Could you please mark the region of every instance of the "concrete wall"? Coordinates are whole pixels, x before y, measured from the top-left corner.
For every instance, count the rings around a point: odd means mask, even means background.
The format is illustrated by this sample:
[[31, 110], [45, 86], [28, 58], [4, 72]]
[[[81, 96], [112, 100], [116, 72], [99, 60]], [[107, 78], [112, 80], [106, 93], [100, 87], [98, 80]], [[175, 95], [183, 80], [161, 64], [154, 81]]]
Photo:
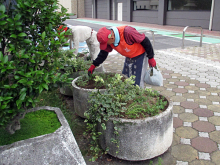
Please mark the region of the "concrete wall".
[[72, 13], [77, 14], [77, 0], [71, 0], [71, 3]]
[[220, 10], [219, 9], [220, 5], [220, 1], [219, 0], [215, 0], [214, 14], [213, 19], [212, 30], [215, 30], [220, 31]]
[[107, 19], [108, 18], [108, 14], [107, 3], [109, 1], [105, 0], [97, 0], [97, 18], [100, 19]]
[[[92, 17], [90, 13], [91, 13], [91, 5], [92, 1], [96, 1], [96, 13], [94, 18], [103, 19], [109, 19], [113, 20], [113, 19], [117, 20], [118, 19], [117, 14], [118, 13], [117, 9], [118, 3], [123, 3], [122, 12], [122, 21], [135, 22], [147, 23], [164, 25], [181, 26], [185, 27], [186, 26], [200, 26], [204, 29], [209, 29], [210, 17], [210, 11], [167, 11], [167, 4], [168, 0], [159, 0], [159, 3], [158, 10], [139, 10], [133, 11], [133, 0], [85, 0], [85, 3], [86, 17]], [[219, 11], [220, 4], [220, 0], [215, 0], [214, 14], [212, 28], [214, 30], [220, 30], [220, 9]], [[115, 2], [115, 6], [113, 5], [114, 3], [112, 2]], [[113, 10], [114, 6], [116, 8]]]
[[72, 13], [71, 2], [71, 0], [59, 0], [59, 4], [60, 4], [66, 8], [67, 9], [67, 13]]
[[85, 13], [84, 0], [78, 0], [77, 3], [77, 18], [80, 18], [85, 17]]
[[85, 17], [90, 18], [92, 18], [92, 1], [90, 0], [85, 0], [84, 4], [85, 6]]
[[207, 29], [209, 28], [210, 12], [211, 11], [202, 11], [204, 12], [198, 11], [168, 11], [166, 14], [166, 23], [167, 25], [180, 26], [184, 26], [182, 27], [189, 26], [200, 26], [205, 29]]
[[133, 16], [132, 21], [135, 22], [148, 23], [157, 24], [158, 22], [158, 11], [152, 11], [154, 10], [150, 11], [145, 10], [147, 11], [144, 10], [142, 11], [135, 10], [137, 11], [133, 11]]

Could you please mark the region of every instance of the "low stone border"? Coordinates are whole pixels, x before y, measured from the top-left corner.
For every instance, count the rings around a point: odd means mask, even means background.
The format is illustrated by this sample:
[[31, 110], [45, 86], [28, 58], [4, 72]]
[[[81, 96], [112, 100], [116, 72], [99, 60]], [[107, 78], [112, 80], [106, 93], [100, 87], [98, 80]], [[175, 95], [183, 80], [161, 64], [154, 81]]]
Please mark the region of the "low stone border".
[[50, 110], [55, 112], [62, 126], [53, 133], [48, 134], [16, 142], [10, 145], [0, 146], [0, 160], [1, 164], [7, 165], [16, 164], [29, 165], [42, 164], [40, 165], [49, 164], [57, 164], [86, 165], [85, 161], [81, 153], [74, 137], [68, 123], [63, 114], [59, 108], [46, 106], [38, 107], [29, 110], [28, 112], [31, 112], [43, 109]]

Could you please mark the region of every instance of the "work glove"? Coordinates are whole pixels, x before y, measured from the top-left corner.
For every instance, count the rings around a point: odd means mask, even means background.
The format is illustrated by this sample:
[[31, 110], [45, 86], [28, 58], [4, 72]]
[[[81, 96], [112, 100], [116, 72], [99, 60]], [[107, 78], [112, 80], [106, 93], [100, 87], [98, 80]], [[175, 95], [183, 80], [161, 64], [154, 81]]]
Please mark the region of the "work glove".
[[93, 72], [95, 68], [95, 65], [92, 64], [88, 70], [88, 75], [90, 76]]
[[150, 58], [152, 59], [148, 59], [149, 66], [151, 67], [155, 67], [156, 66], [156, 62], [154, 58]]

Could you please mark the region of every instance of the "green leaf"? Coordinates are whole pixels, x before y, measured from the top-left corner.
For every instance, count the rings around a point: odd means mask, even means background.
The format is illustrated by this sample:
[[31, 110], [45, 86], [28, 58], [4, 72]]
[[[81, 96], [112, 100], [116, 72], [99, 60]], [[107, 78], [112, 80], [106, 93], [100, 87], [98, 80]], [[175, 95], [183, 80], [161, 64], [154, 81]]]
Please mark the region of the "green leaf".
[[21, 106], [22, 101], [21, 100], [17, 100], [16, 103], [17, 107], [20, 108]]
[[23, 33], [19, 33], [18, 36], [19, 37], [23, 37], [28, 36], [26, 34], [22, 32]]
[[48, 90], [48, 85], [46, 83], [42, 83], [44, 84], [40, 84], [47, 90]]
[[2, 62], [5, 63], [9, 62], [8, 61], [8, 55], [5, 55], [3, 58]]
[[15, 18], [13, 19], [16, 21], [20, 19], [21, 18], [21, 14], [16, 14]]
[[0, 21], [0, 25], [4, 25], [8, 22], [6, 21], [2, 20], [4, 21]]
[[24, 54], [20, 57], [23, 58], [28, 58], [30, 57], [26, 54]]
[[39, 92], [40, 94], [43, 90], [43, 88], [41, 84], [39, 87]]
[[1, 19], [5, 17], [7, 17], [7, 15], [3, 14], [1, 14], [0, 16], [0, 20]]
[[14, 23], [14, 20], [12, 18], [8, 18], [7, 21], [11, 23]]
[[9, 90], [10, 86], [11, 85], [4, 85], [4, 88], [8, 88]]
[[28, 101], [29, 102], [31, 102], [32, 104], [33, 101], [29, 96]]
[[101, 125], [103, 130], [106, 130], [106, 126], [103, 122]]
[[27, 43], [27, 44], [32, 42], [32, 41], [28, 39], [24, 39], [24, 42]]
[[20, 94], [27, 91], [27, 88], [23, 88], [21, 89], [19, 94]]
[[18, 84], [15, 84], [11, 85], [11, 88], [15, 88], [19, 85]]
[[35, 62], [33, 59], [30, 59], [31, 64], [32, 63], [36, 63]]
[[5, 72], [7, 70], [5, 69], [1, 69], [1, 73]]
[[13, 98], [14, 97], [4, 97], [4, 100], [9, 100]]
[[8, 113], [13, 113], [15, 111], [11, 110], [8, 110]]
[[42, 40], [44, 40], [46, 35], [45, 30], [42, 34]]
[[34, 81], [29, 81], [28, 80], [27, 85], [32, 85]]
[[62, 45], [64, 46], [69, 46], [70, 44], [69, 43], [65, 43], [65, 44]]
[[24, 2], [25, 5], [30, 7], [31, 6], [29, 2]]
[[8, 105], [3, 105], [2, 104], [1, 109], [5, 109], [7, 106]]
[[20, 95], [19, 99], [23, 101], [24, 100], [26, 96], [26, 92], [24, 92]]
[[0, 53], [0, 61], [3, 61], [3, 55], [1, 50]]
[[18, 37], [14, 34], [13, 34], [11, 35], [10, 36], [10, 37], [15, 38], [16, 38]]
[[92, 157], [92, 161], [93, 163], [96, 159], [96, 157]]
[[19, 83], [23, 84], [27, 82], [27, 80], [26, 79], [22, 79], [18, 81]]
[[20, 77], [18, 76], [14, 76], [14, 77], [17, 81]]
[[18, 23], [20, 22], [15, 23], [16, 26], [16, 28], [18, 31], [22, 31], [22, 28], [20, 26], [16, 25]]
[[2, 5], [0, 5], [0, 11], [1, 13], [5, 13], [5, 7], [2, 3]]

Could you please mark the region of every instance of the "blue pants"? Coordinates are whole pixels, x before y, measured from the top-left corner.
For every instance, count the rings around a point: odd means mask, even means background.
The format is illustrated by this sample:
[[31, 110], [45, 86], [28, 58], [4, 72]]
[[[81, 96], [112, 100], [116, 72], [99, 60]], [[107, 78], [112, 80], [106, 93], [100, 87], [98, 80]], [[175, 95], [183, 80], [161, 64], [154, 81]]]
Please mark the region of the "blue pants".
[[124, 67], [122, 73], [123, 74], [129, 77], [132, 75], [134, 75], [136, 76], [135, 80], [135, 84], [141, 87], [142, 88], [144, 88], [144, 84], [143, 80], [145, 72], [147, 68], [147, 58], [145, 53], [142, 54], [133, 58], [129, 58], [127, 57], [125, 58]]

